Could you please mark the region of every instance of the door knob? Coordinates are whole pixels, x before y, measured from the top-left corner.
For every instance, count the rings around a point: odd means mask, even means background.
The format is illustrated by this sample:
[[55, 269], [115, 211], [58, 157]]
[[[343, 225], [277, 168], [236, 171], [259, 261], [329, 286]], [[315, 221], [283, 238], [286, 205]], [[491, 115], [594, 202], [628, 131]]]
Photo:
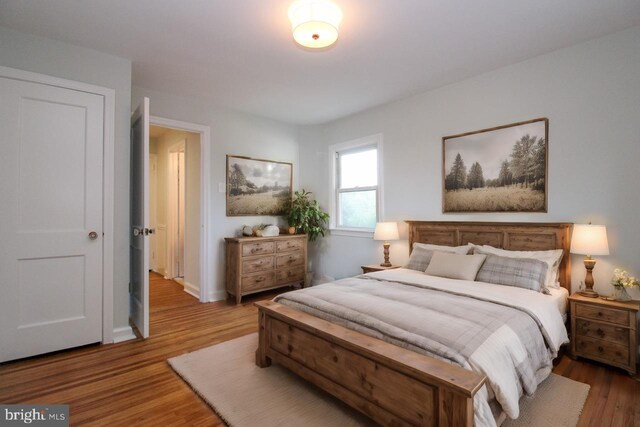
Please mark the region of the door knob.
[[98, 237], [98, 233], [95, 231], [91, 231], [88, 235], [89, 239], [92, 240], [96, 240]]

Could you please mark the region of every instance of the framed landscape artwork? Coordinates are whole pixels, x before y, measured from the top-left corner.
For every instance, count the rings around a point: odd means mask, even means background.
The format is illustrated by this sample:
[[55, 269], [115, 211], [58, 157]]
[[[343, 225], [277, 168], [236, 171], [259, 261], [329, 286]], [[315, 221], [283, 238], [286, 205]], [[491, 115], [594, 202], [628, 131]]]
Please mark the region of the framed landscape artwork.
[[542, 118], [451, 136], [443, 137], [443, 213], [497, 212], [547, 212], [548, 119]]
[[226, 200], [227, 216], [271, 215], [270, 216], [284, 215], [292, 199], [292, 163], [264, 160], [238, 156], [227, 155]]

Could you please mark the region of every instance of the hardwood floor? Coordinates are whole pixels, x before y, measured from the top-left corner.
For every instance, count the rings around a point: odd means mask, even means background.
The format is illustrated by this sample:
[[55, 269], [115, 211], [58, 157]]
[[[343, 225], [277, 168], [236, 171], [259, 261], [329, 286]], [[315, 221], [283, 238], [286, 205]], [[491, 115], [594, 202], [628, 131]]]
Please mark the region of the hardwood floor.
[[[151, 279], [150, 318], [150, 338], [111, 345], [94, 345], [14, 362], [0, 364], [0, 403], [19, 403], [70, 404], [71, 425], [174, 425], [215, 426], [224, 425], [213, 412], [170, 368], [165, 359], [257, 331], [257, 311], [253, 306], [254, 301], [273, 297], [277, 292], [250, 297], [240, 306], [225, 302], [201, 304], [194, 298], [183, 292], [181, 286], [152, 273]], [[598, 364], [580, 360], [576, 362], [563, 355], [553, 372], [588, 384], [592, 386], [579, 426], [640, 426], [640, 384], [621, 371], [610, 369]]]

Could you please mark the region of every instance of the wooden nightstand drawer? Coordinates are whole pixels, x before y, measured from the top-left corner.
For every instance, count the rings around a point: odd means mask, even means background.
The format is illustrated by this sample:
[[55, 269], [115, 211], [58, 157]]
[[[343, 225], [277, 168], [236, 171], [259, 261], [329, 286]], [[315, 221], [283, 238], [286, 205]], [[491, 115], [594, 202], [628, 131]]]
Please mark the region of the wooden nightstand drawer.
[[629, 345], [629, 329], [583, 319], [576, 319], [576, 332], [577, 336], [581, 336], [599, 339], [627, 346]]
[[361, 267], [363, 274], [365, 274], [375, 272], [382, 271], [399, 268], [401, 266], [394, 265], [387, 267], [382, 266], [379, 264], [373, 264], [369, 265], [365, 265], [361, 266]]
[[629, 365], [629, 347], [608, 342], [601, 340], [580, 336], [576, 336], [576, 349], [578, 353], [591, 357], [616, 364], [623, 365]]
[[257, 272], [261, 271], [272, 270], [274, 267], [274, 256], [265, 256], [246, 260], [242, 262], [242, 273], [244, 274]]
[[579, 317], [597, 320], [628, 326], [629, 324], [629, 315], [627, 311], [620, 310], [598, 306], [594, 306], [585, 304], [578, 304], [576, 307], [576, 316]]
[[251, 291], [271, 287], [275, 285], [275, 279], [274, 281], [275, 274], [272, 270], [271, 272], [262, 273], [257, 275], [245, 276], [242, 277], [242, 287], [244, 291]]
[[595, 360], [625, 369], [631, 374], [636, 374], [637, 330], [637, 314], [640, 309], [639, 301], [620, 302], [588, 297], [575, 293], [569, 297], [571, 321], [571, 351], [573, 355]]
[[242, 243], [242, 257], [257, 255], [265, 254], [269, 254], [274, 252], [274, 241], [269, 241], [265, 242]]

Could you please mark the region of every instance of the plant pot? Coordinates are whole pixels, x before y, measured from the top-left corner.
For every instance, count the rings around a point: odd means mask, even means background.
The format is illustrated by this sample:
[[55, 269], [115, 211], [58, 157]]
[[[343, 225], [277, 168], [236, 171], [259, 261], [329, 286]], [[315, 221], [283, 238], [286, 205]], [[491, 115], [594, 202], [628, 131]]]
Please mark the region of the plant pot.
[[624, 286], [614, 286], [614, 291], [613, 298], [617, 301], [630, 301], [631, 299]]
[[296, 228], [294, 227], [289, 227], [288, 229], [288, 233], [292, 235], [296, 233]]

